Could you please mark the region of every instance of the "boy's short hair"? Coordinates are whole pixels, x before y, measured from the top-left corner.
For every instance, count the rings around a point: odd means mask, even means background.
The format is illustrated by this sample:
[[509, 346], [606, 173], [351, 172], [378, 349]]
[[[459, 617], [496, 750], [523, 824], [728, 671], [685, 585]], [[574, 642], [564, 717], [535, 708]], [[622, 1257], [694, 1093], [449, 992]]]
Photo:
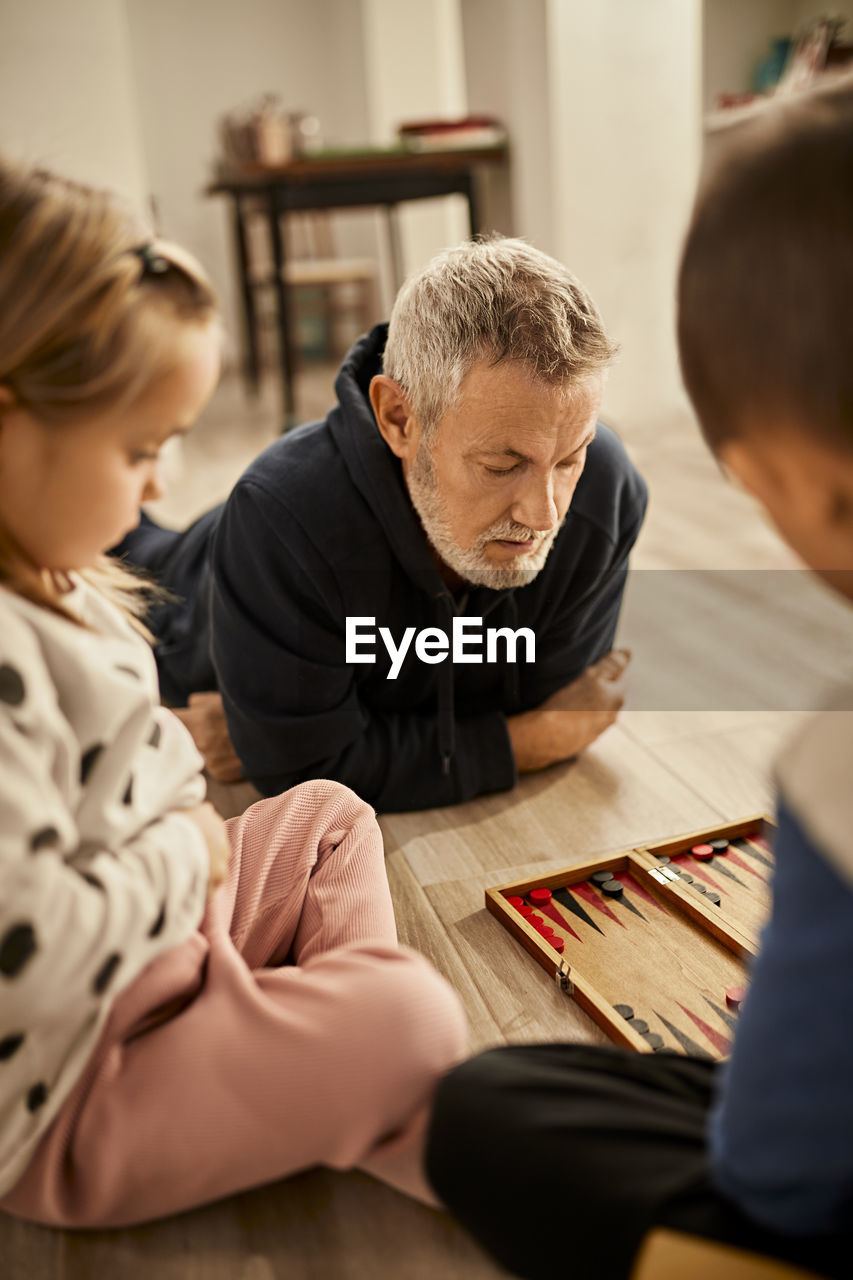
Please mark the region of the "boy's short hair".
[[708, 444], [714, 449], [728, 438], [777, 423], [807, 428], [833, 447], [853, 448], [853, 76], [848, 74], [795, 99], [777, 100], [738, 128], [734, 139], [700, 188], [682, 258], [679, 281], [678, 335], [683, 376]]

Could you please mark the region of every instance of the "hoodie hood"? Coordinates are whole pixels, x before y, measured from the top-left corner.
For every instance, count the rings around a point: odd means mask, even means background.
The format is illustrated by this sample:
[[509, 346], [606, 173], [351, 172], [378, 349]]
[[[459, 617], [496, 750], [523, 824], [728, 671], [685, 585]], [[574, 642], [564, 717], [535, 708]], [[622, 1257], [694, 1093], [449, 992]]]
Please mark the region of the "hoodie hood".
[[[328, 416], [329, 427], [352, 480], [373, 511], [406, 575], [432, 599], [436, 626], [449, 635], [454, 615], [470, 612], [471, 616], [483, 617], [504, 606], [507, 625], [513, 626], [517, 613], [512, 599], [514, 588], [498, 589], [471, 586], [459, 603], [442, 578], [430, 549], [428, 539], [410, 498], [400, 464], [381, 435], [368, 397], [371, 378], [383, 372], [382, 360], [388, 332], [388, 323], [378, 324], [351, 348], [338, 373], [335, 384], [338, 404]], [[439, 667], [438, 711], [440, 747], [443, 773], [449, 773], [454, 752], [454, 666], [449, 660]], [[508, 666], [505, 673], [505, 694], [511, 706], [518, 700], [516, 667]]]

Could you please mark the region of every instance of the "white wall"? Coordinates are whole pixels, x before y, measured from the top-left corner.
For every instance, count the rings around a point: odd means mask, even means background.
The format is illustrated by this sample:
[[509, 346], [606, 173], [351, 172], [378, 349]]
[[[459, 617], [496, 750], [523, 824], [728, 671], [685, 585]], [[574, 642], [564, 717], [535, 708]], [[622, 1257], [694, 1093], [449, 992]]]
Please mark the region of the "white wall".
[[538, 247], [552, 254], [556, 249], [550, 155], [551, 133], [548, 75], [546, 0], [462, 0], [465, 62], [469, 108], [472, 112], [491, 114], [502, 120], [508, 128], [511, 150], [510, 209], [499, 208], [495, 202], [498, 229], [527, 237]]
[[[231, 334], [237, 335], [236, 273], [232, 252], [229, 203], [222, 197], [205, 197], [204, 188], [211, 180], [218, 151], [216, 124], [224, 113], [250, 104], [266, 91], [279, 94], [287, 110], [309, 112], [319, 116], [327, 145], [363, 141], [367, 128], [360, 13], [354, 0], [159, 0], [127, 0], [133, 60], [151, 189], [159, 207], [163, 233], [187, 245], [202, 259], [224, 301]], [[368, 214], [349, 215], [361, 226], [356, 232], [360, 248], [375, 248], [373, 224]]]
[[124, 0], [2, 0], [0, 7], [0, 145], [16, 157], [39, 162], [80, 180], [121, 190], [142, 213], [147, 210], [147, 184], [139, 120], [133, 84]]
[[[361, 0], [363, 23], [369, 134], [371, 142], [382, 145], [395, 142], [399, 123], [416, 119], [462, 116], [467, 110], [463, 53], [462, 24], [459, 0]], [[462, 197], [452, 196], [433, 201], [415, 201], [400, 209], [399, 222], [404, 275], [421, 268], [438, 250], [458, 242], [468, 234], [467, 204]]]
[[680, 246], [693, 198], [701, 154], [701, 0], [600, 0], [590, 5], [548, 0], [548, 8], [555, 236], [557, 254], [587, 285], [601, 310], [608, 330], [623, 348], [606, 390], [604, 415], [618, 426], [649, 422], [687, 407], [676, 360], [674, 292]]

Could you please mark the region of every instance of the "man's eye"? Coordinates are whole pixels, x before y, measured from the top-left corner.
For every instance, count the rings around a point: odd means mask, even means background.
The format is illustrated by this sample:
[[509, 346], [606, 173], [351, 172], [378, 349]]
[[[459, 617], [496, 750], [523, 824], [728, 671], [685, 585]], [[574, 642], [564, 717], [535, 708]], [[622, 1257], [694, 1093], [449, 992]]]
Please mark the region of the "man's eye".
[[159, 456], [159, 451], [153, 450], [137, 451], [131, 454], [131, 463], [136, 464], [146, 461], [156, 461]]
[[495, 468], [487, 466], [484, 468], [490, 475], [502, 476], [510, 474], [518, 469], [518, 464], [514, 464], [513, 466], [506, 468]]

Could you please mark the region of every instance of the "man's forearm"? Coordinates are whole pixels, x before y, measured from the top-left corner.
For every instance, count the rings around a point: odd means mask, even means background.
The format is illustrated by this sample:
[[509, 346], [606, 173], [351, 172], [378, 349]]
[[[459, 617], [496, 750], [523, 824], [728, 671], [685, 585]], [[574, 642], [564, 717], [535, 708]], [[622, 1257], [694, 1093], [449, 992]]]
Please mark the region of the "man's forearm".
[[563, 711], [545, 708], [539, 708], [507, 718], [507, 725], [518, 773], [537, 771], [575, 756], [599, 736], [614, 720], [615, 714], [599, 711]]
[[520, 773], [534, 771], [573, 757], [590, 744], [615, 721], [624, 701], [625, 675], [630, 658], [628, 650], [614, 650], [595, 663], [569, 684], [555, 693], [539, 707], [507, 718], [507, 728], [517, 768]]

